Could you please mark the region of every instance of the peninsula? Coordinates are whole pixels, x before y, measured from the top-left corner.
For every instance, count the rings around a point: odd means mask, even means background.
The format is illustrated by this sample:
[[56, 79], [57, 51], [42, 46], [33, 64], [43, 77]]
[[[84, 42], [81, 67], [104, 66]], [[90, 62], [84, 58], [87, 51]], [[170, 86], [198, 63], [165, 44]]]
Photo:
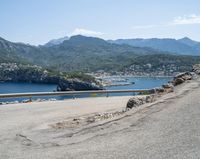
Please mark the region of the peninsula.
[[1, 63], [0, 66], [0, 81], [3, 82], [21, 82], [38, 83], [57, 84], [57, 91], [68, 91], [73, 90], [77, 91], [86, 90], [100, 90], [104, 88], [92, 77], [88, 75], [81, 73], [68, 73], [56, 71], [48, 70], [50, 69], [45, 69], [39, 66], [35, 65], [30, 65], [26, 64], [26, 65], [22, 64], [12, 63]]

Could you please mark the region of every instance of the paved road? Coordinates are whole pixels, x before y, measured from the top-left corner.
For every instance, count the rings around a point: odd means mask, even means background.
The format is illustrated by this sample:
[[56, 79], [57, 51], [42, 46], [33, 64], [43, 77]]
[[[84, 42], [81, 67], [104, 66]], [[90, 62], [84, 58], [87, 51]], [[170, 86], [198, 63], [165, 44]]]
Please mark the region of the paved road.
[[[109, 158], [111, 159], [116, 158], [122, 159], [126, 158], [147, 159], [153, 159], [174, 158], [179, 159], [200, 158], [200, 93], [199, 80], [195, 80], [176, 88], [175, 92], [165, 96], [155, 103], [151, 105], [145, 105], [139, 108], [130, 111], [115, 119], [106, 121], [99, 122], [92, 124], [75, 127], [59, 129], [54, 129], [47, 127], [38, 126], [34, 125], [29, 127], [21, 127], [18, 124], [18, 132], [14, 131], [11, 124], [10, 129], [15, 132], [11, 133], [11, 132], [0, 134], [0, 158], [25, 158], [27, 159], [32, 158], [36, 159], [43, 158], [53, 159], [78, 158], [92, 159]], [[1, 123], [0, 128], [1, 133], [1, 126], [5, 128], [5, 123]], [[13, 136], [9, 136], [9, 134], [16, 134]]]

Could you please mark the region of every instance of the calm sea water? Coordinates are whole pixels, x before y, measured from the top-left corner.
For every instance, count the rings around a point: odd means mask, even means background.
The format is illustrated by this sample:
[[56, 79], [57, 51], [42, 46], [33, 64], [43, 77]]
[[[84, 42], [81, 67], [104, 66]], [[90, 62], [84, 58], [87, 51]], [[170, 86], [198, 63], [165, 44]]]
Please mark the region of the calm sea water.
[[[52, 84], [45, 84], [25, 83], [10, 83], [6, 82], [4, 83], [0, 83], [0, 94], [9, 93], [16, 93], [35, 92], [53, 92], [55, 89], [56, 91], [56, 85]], [[126, 89], [146, 89], [158, 87], [165, 83], [166, 83], [172, 79], [169, 77], [131, 77], [125, 82], [135, 82], [135, 84], [128, 85], [122, 86], [110, 86], [105, 88], [109, 90]], [[69, 98], [74, 98], [71, 96], [61, 96], [57, 97], [36, 97], [32, 99], [39, 99], [37, 98], [43, 99], [47, 99], [54, 98], [58, 100], [68, 99]], [[11, 101], [21, 101], [26, 99], [28, 98], [14, 98], [12, 99], [0, 99], [0, 102]], [[122, 93], [118, 94], [109, 94], [109, 96], [120, 95], [132, 95], [129, 93]], [[80, 97], [97, 96], [94, 94], [90, 95], [88, 94], [88, 95], [77, 96], [75, 97]], [[101, 95], [104, 96], [106, 95]]]
[[136, 84], [121, 86], [110, 86], [106, 88], [112, 90], [121, 89], [148, 89], [157, 87], [161, 86], [161, 85], [166, 83], [172, 79], [171, 77], [129, 77], [127, 81], [124, 83], [129, 83], [133, 82]]

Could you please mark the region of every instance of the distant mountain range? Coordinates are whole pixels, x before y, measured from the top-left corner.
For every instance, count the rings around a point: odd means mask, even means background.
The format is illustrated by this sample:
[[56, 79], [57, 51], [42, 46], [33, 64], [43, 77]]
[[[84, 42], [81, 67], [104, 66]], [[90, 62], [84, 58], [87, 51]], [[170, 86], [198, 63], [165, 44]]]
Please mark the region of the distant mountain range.
[[64, 71], [88, 71], [92, 70], [105, 69], [107, 70], [113, 68], [117, 68], [121, 67], [126, 64], [134, 58], [140, 55], [151, 54], [161, 54], [163, 53], [150, 48], [144, 48], [136, 47], [125, 45], [112, 44], [102, 39], [98, 38], [81, 36], [82, 35], [76, 35], [78, 36], [73, 36], [68, 39], [63, 41], [62, 43], [58, 43], [59, 39], [56, 43], [49, 45], [49, 42], [43, 46], [37, 46], [39, 47], [18, 43], [10, 42], [1, 38], [0, 41], [0, 62], [8, 61], [18, 61], [18, 60], [43, 66]]
[[167, 38], [163, 39], [154, 38], [150, 39], [126, 39], [110, 40], [107, 42], [118, 44], [125, 44], [136, 47], [149, 47], [162, 51], [166, 51], [170, 53], [174, 53], [182, 55], [195, 55], [199, 56], [200, 54], [200, 42], [194, 41], [190, 39], [187, 37], [181, 39], [175, 40], [177, 39], [171, 39]]
[[136, 68], [140, 68], [139, 70], [141, 71], [146, 69], [146, 64], [150, 64], [152, 68], [148, 71], [164, 70], [164, 66], [170, 65], [169, 67], [177, 71], [191, 68], [191, 65], [200, 62], [200, 56], [195, 57], [193, 56], [181, 56], [184, 55], [200, 55], [198, 52], [199, 43], [186, 38], [178, 40], [170, 39], [128, 39], [112, 41], [106, 41], [102, 39], [93, 37], [89, 37], [79, 35], [70, 37], [71, 38], [66, 37], [59, 39], [52, 40], [45, 45], [35, 46], [19, 43], [14, 43], [6, 40], [0, 37], [0, 62], [6, 62], [27, 63], [34, 64], [48, 68], [56, 70], [68, 72], [79, 71], [88, 72], [100, 70], [111, 71], [118, 71], [127, 70], [130, 66], [137, 65]]
[[69, 37], [67, 36], [65, 37], [51, 40], [44, 45], [44, 46], [48, 47], [61, 44], [62, 43], [64, 42], [62, 41], [69, 40]]
[[[152, 48], [156, 50], [167, 52], [172, 54], [189, 55], [194, 55], [199, 56], [200, 54], [200, 42], [194, 41], [187, 37], [184, 37], [184, 38], [176, 40], [176, 39], [165, 38], [163, 39], [156, 38], [146, 39], [136, 38], [138, 39], [126, 39], [108, 40], [107, 42], [115, 44], [120, 44], [120, 45], [124, 44], [136, 47], [148, 47]], [[66, 37], [51, 40], [47, 43], [44, 46], [48, 47], [58, 45], [62, 43], [66, 40], [69, 40], [70, 38], [66, 36]]]

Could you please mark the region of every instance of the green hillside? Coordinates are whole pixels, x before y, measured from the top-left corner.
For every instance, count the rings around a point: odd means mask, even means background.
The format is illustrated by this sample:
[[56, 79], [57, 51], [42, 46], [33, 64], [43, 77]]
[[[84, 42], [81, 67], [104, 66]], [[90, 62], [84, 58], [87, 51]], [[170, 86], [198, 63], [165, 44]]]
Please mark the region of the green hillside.
[[[178, 55], [167, 52], [159, 51], [150, 48], [142, 47], [135, 47], [128, 45], [122, 44], [122, 45], [110, 43], [104, 40], [99, 38], [89, 37], [78, 35], [79, 36], [74, 36], [56, 45], [50, 45], [38, 46], [38, 47], [20, 43], [14, 43], [0, 38], [0, 62], [9, 62], [24, 63], [35, 64], [52, 70], [56, 70], [66, 72], [90, 72], [99, 70], [110, 71], [123, 71], [129, 69], [135, 65], [139, 68], [139, 71], [147, 71], [168, 70], [181, 71], [190, 69], [192, 65], [196, 63], [200, 63], [200, 56], [194, 56]], [[152, 68], [146, 68], [146, 64], [150, 64]]]

